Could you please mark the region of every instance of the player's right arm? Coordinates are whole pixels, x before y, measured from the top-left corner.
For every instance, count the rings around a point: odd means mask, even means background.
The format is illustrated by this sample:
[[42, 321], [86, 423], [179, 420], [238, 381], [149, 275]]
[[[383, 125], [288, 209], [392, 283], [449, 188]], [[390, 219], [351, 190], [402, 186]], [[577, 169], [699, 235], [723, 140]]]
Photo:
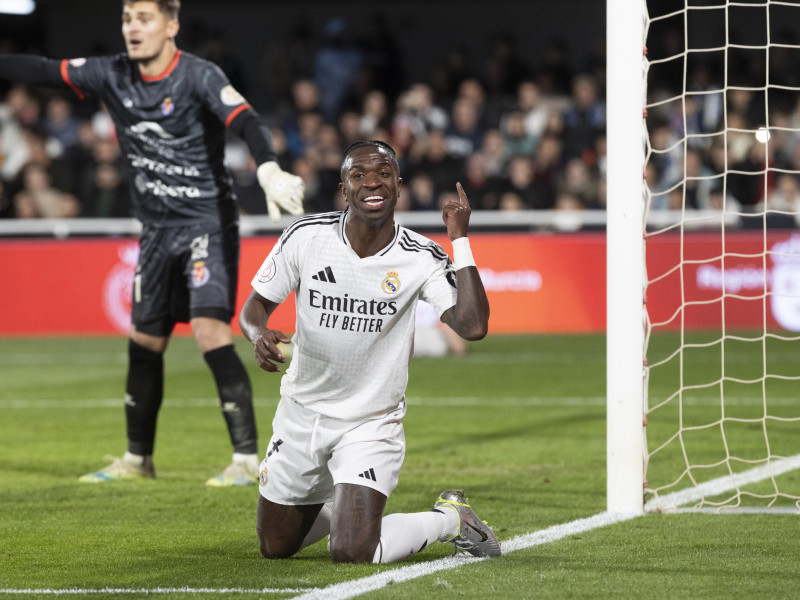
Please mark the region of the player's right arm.
[[0, 54], [0, 78], [17, 83], [49, 87], [61, 87], [71, 89], [81, 99], [85, 98], [84, 91], [91, 91], [97, 86], [107, 68], [99, 59], [52, 59], [34, 55], [16, 54]]
[[280, 367], [274, 363], [285, 363], [286, 359], [277, 345], [281, 343], [287, 344], [292, 341], [282, 332], [269, 329], [268, 324], [269, 318], [279, 304], [263, 297], [257, 291], [252, 290], [240, 313], [239, 320], [240, 328], [247, 339], [253, 344], [256, 360], [260, 368], [269, 372], [280, 372]]
[[14, 82], [35, 85], [51, 86], [60, 84], [67, 85], [61, 74], [61, 61], [33, 55], [13, 54], [0, 54], [0, 78]]

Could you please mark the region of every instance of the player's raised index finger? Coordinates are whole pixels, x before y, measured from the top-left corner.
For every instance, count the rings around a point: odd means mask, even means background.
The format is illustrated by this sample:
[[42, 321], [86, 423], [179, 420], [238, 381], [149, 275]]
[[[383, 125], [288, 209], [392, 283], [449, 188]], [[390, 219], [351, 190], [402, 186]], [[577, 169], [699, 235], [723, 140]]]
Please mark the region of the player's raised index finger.
[[467, 197], [460, 182], [457, 182], [456, 186], [459, 197], [459, 203], [466, 206], [469, 206], [469, 202]]

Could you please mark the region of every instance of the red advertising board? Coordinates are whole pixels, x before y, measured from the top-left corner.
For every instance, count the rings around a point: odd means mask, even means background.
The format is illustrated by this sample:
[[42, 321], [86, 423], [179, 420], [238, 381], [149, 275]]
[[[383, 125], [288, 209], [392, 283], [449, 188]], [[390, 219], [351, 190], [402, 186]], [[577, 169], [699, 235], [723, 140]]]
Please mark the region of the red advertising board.
[[[779, 231], [765, 241], [761, 233], [735, 232], [686, 235], [682, 249], [678, 235], [656, 237], [647, 242], [648, 277], [651, 281], [646, 302], [653, 322], [668, 328], [719, 328], [723, 314], [728, 327], [761, 328], [764, 324], [800, 330], [800, 298], [795, 300], [790, 289], [800, 286], [800, 237]], [[132, 239], [71, 239], [63, 240], [0, 240], [0, 274], [3, 284], [0, 336], [83, 335], [113, 335], [125, 333], [129, 325], [131, 283], [138, 254], [138, 243]], [[557, 234], [500, 233], [470, 235], [473, 252], [490, 299], [492, 333], [544, 333], [601, 332], [605, 330], [606, 293], [605, 286], [605, 237], [603, 233]], [[278, 237], [273, 236], [243, 239], [238, 300], [240, 308], [250, 290], [250, 281]], [[292, 298], [274, 314], [273, 326], [288, 332], [294, 332], [294, 307]], [[433, 236], [449, 252], [451, 247], [445, 236]], [[783, 290], [784, 294], [765, 294], [765, 287]], [[181, 325], [176, 333], [188, 333], [188, 327]], [[682, 299], [689, 301], [685, 309], [680, 309]], [[676, 266], [683, 252], [684, 266]]]

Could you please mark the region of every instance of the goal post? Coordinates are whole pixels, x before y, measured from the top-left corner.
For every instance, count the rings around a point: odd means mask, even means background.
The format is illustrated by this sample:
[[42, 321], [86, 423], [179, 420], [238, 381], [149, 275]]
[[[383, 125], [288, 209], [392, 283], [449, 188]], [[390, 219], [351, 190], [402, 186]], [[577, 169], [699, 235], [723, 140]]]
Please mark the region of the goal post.
[[645, 103], [645, 89], [643, 57], [646, 12], [644, 1], [607, 0], [607, 228], [606, 232], [607, 370], [607, 511], [634, 515], [643, 512], [644, 442], [643, 424], [644, 410], [644, 318], [643, 299], [645, 279], [644, 241], [643, 236], [645, 205], [643, 178], [645, 159], [643, 110]]

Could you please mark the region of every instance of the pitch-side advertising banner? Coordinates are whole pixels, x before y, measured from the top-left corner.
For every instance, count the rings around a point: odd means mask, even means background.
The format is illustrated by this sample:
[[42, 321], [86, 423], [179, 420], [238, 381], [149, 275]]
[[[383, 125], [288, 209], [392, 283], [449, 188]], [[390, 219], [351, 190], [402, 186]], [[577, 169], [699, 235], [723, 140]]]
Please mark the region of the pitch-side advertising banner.
[[[698, 234], [685, 237], [684, 258], [693, 261], [676, 268], [681, 252], [678, 236], [662, 236], [647, 243], [648, 276], [651, 282], [646, 300], [652, 322], [668, 328], [719, 328], [724, 314], [727, 326], [749, 328], [771, 326], [800, 331], [800, 236], [781, 231], [768, 239], [769, 252], [764, 255], [764, 239], [759, 233], [735, 232], [722, 239], [719, 234]], [[129, 327], [131, 288], [138, 255], [137, 241], [132, 239], [71, 239], [63, 240], [0, 240], [0, 274], [3, 284], [0, 336], [14, 336], [126, 334]], [[605, 331], [606, 302], [605, 277], [605, 237], [603, 233], [554, 234], [499, 233], [470, 235], [471, 246], [491, 303], [490, 333], [582, 333]], [[250, 292], [250, 281], [277, 239], [273, 236], [243, 239], [238, 299], [239, 309]], [[287, 332], [294, 332], [293, 297], [273, 315], [272, 326]], [[212, 276], [196, 265], [191, 285], [204, 285]], [[432, 237], [451, 253], [450, 243], [443, 235]], [[178, 326], [177, 334], [188, 333], [188, 326]], [[726, 258], [722, 258], [721, 243], [725, 244]], [[681, 299], [689, 302], [681, 311]], [[765, 290], [782, 293], [766, 295]]]

